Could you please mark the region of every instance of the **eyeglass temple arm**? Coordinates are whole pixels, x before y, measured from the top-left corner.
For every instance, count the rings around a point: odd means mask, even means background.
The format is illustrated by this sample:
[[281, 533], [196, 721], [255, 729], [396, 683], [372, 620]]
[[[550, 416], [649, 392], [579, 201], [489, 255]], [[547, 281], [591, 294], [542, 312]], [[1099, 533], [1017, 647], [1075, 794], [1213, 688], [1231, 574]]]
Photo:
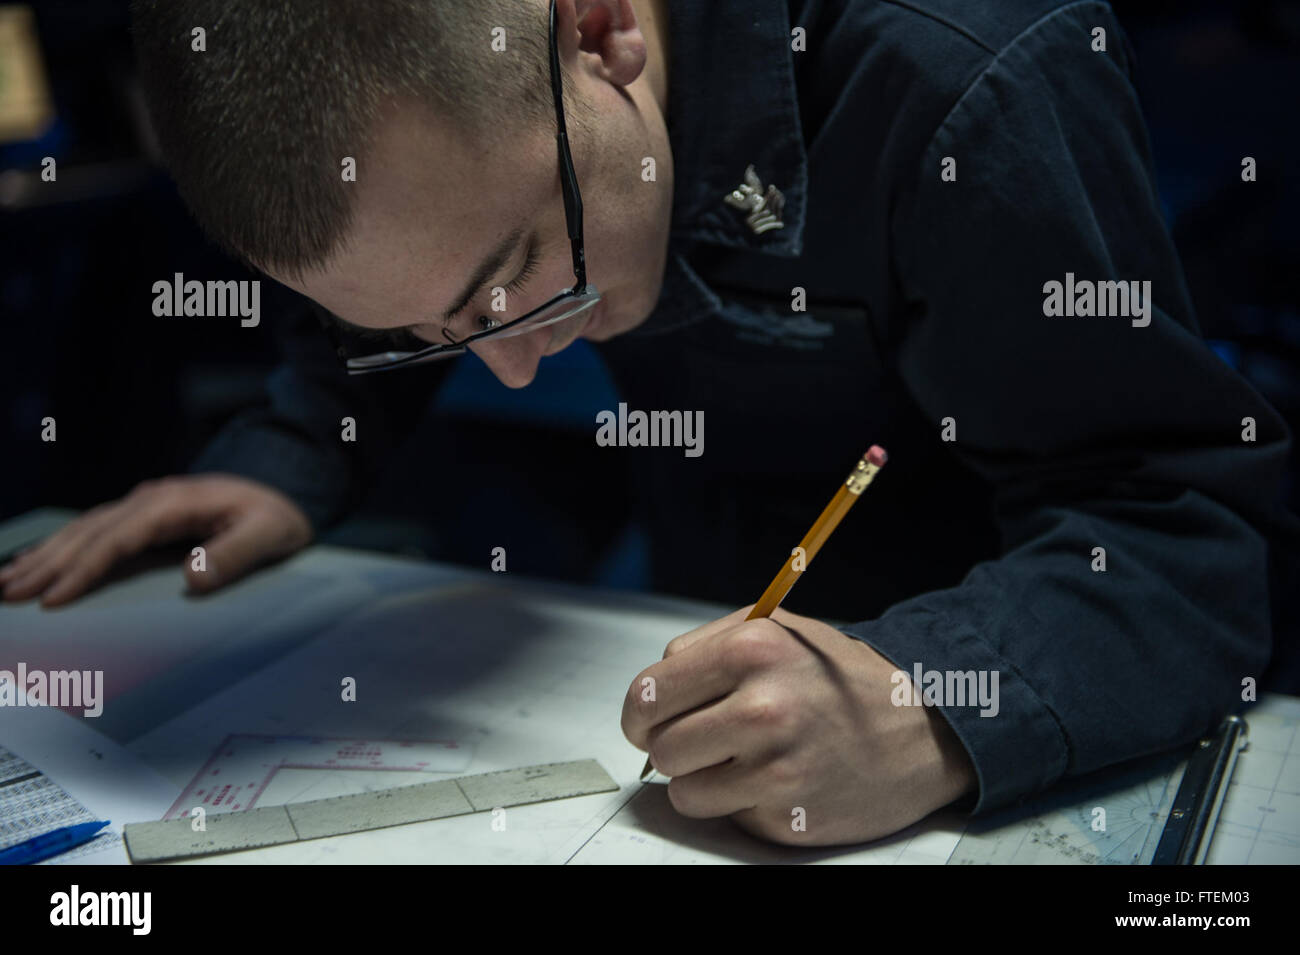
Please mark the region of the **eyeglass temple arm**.
[[579, 193], [566, 133], [562, 131], [558, 134], [561, 175], [565, 185], [564, 192], [566, 219], [573, 257], [577, 291], [581, 291], [586, 285], [585, 253], [584, 249], [582, 200]]
[[562, 75], [559, 62], [555, 4], [553, 0], [550, 6], [550, 27], [551, 41], [549, 45], [550, 67], [557, 126], [557, 146], [565, 207], [567, 231], [570, 239], [576, 280], [575, 291], [580, 291], [587, 286], [583, 234], [583, 213], [582, 202], [568, 141], [563, 105]]

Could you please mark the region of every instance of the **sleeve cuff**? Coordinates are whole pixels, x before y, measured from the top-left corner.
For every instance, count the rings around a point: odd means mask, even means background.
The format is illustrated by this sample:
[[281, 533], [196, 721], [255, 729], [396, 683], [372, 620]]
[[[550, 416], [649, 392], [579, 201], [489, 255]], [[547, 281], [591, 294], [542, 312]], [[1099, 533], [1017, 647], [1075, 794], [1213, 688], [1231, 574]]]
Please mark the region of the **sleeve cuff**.
[[869, 645], [912, 679], [917, 663], [923, 671], [985, 671], [991, 688], [992, 674], [997, 673], [996, 712], [971, 700], [968, 705], [938, 705], [973, 763], [977, 780], [977, 795], [961, 797], [951, 808], [978, 815], [1019, 802], [1050, 786], [1066, 774], [1070, 747], [1057, 718], [1022, 675], [977, 634], [969, 618], [958, 620], [951, 615], [915, 605], [925, 597], [894, 607], [879, 619], [841, 628], [846, 634]]

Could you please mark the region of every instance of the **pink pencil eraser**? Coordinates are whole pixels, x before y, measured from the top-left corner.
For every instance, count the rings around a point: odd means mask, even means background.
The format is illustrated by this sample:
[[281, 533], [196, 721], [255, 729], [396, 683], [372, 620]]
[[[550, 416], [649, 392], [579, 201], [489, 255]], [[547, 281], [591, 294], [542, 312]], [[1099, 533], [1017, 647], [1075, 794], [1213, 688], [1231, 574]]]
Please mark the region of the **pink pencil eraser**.
[[865, 455], [867, 461], [871, 464], [877, 467], [882, 467], [888, 459], [887, 453], [883, 448], [878, 445], [873, 445]]

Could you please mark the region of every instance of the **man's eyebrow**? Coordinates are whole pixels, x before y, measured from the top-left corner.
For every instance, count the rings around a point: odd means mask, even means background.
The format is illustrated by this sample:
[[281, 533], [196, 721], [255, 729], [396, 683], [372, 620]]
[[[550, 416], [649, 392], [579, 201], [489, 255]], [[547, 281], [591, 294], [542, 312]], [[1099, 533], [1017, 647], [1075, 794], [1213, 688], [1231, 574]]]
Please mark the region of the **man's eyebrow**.
[[470, 303], [490, 278], [501, 270], [513, 255], [524, 235], [523, 229], [516, 229], [505, 238], [493, 251], [488, 254], [475, 271], [465, 289], [443, 316], [444, 323], [448, 321]]

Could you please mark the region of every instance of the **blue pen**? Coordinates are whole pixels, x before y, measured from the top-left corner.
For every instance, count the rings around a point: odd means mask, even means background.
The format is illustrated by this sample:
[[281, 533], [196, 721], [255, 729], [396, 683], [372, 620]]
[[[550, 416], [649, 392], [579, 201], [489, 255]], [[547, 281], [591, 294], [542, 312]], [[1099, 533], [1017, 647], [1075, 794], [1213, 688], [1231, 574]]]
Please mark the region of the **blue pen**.
[[110, 825], [109, 821], [96, 821], [66, 826], [32, 838], [16, 845], [0, 851], [0, 865], [12, 865], [33, 864], [70, 850], [92, 840], [104, 827]]

